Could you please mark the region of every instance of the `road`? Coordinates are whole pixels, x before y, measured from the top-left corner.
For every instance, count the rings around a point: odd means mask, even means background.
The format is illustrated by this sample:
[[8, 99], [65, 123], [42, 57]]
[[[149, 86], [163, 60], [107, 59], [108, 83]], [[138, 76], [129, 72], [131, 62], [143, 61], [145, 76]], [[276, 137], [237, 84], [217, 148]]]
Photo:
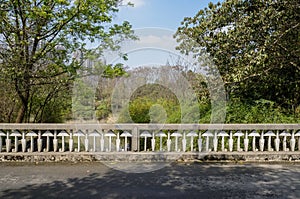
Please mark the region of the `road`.
[[[149, 169], [149, 172], [143, 173], [128, 173], [118, 170], [113, 169], [101, 163], [95, 162], [89, 163], [0, 163], [0, 198], [10, 199], [11, 198], [187, 198], [294, 198], [300, 198], [300, 164], [286, 163], [282, 164], [278, 164], [214, 163], [174, 163], [166, 164], [161, 170]], [[131, 167], [131, 164], [121, 163], [108, 163], [117, 167]], [[144, 166], [148, 164], [148, 168], [157, 168], [151, 163], [143, 163]]]

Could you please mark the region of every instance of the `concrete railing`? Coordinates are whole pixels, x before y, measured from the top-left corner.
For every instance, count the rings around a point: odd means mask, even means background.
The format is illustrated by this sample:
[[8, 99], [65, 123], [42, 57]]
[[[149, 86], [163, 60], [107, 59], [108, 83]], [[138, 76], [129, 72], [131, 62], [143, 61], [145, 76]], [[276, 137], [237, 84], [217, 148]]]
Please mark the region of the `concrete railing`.
[[300, 151], [300, 124], [10, 124], [2, 123], [0, 126], [0, 152], [63, 152], [67, 151], [72, 152], [95, 152], [148, 151], [175, 152], [200, 152], [221, 151], [225, 152], [238, 151]]

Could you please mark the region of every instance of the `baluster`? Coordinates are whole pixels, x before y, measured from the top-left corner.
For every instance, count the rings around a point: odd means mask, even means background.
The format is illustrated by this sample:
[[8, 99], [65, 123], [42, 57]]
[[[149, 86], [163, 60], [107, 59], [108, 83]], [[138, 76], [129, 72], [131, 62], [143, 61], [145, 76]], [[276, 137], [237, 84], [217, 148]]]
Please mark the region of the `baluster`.
[[206, 152], [209, 152], [209, 137], [213, 137], [214, 136], [210, 131], [207, 131], [201, 135], [206, 137]]
[[64, 137], [69, 135], [67, 133], [65, 130], [63, 130], [60, 132], [59, 133], [57, 136], [61, 137], [62, 141], [62, 148], [59, 149], [59, 152], [65, 152], [65, 141]]
[[287, 151], [287, 142], [286, 141], [287, 137], [285, 136], [284, 135], [283, 142], [283, 151]]
[[283, 140], [283, 151], [288, 151], [287, 144], [287, 136], [291, 136], [291, 134], [285, 130], [279, 135], [284, 137]]
[[179, 137], [183, 136], [177, 131], [174, 132], [170, 135], [173, 137], [175, 137], [175, 152], [178, 152], [178, 137]]
[[143, 131], [140, 136], [140, 137], [144, 137], [144, 151], [147, 151], [147, 139], [148, 137], [152, 137], [151, 133], [150, 132], [146, 130], [147, 131]]
[[22, 135], [21, 143], [22, 147], [22, 152], [24, 153], [26, 150], [26, 144], [25, 133], [23, 130]]
[[263, 135], [268, 137], [268, 151], [273, 151], [272, 147], [271, 146], [271, 137], [276, 135], [272, 132], [274, 131], [269, 131]]
[[10, 136], [14, 136], [15, 138], [15, 147], [13, 151], [14, 152], [18, 152], [18, 136], [23, 136], [16, 130], [14, 130]]
[[30, 136], [30, 150], [28, 151], [33, 152], [34, 150], [34, 141], [33, 137], [35, 137], [39, 135], [37, 134], [33, 131], [30, 131], [30, 132], [26, 134], [26, 136]]
[[[117, 135], [116, 144], [116, 151], [120, 151], [120, 134], [118, 131]], [[125, 142], [125, 146], [124, 150], [126, 151], [127, 143], [126, 144]], [[127, 142], [127, 138], [126, 141]]]
[[276, 133], [276, 137], [274, 141], [275, 143], [275, 149], [278, 153], [280, 147], [280, 143], [279, 134], [279, 130], [277, 130]]
[[76, 152], [80, 152], [81, 149], [80, 138], [81, 137], [85, 136], [82, 130], [80, 128], [78, 131], [73, 134], [73, 136], [77, 136], [77, 149], [74, 149], [78, 151]]
[[105, 148], [104, 132], [104, 130], [100, 130], [101, 137], [100, 140], [100, 148], [101, 152], [104, 152]]
[[257, 137], [253, 136], [252, 147], [252, 149], [255, 153], [256, 149], [256, 139], [255, 138]]
[[198, 136], [198, 134], [194, 131], [192, 131], [188, 133], [187, 136], [188, 138], [189, 136], [191, 140], [190, 141], [191, 152], [195, 151], [194, 150], [193, 147], [194, 149], [193, 144], [194, 146], [194, 137]]
[[214, 151], [217, 152], [218, 144], [218, 142], [217, 131], [214, 132], [213, 145]]
[[247, 152], [248, 151], [249, 143], [248, 135], [248, 131], [246, 131], [244, 141], [244, 151]]
[[253, 152], [257, 151], [256, 146], [256, 137], [259, 137], [260, 135], [261, 134], [257, 133], [257, 131], [253, 130], [255, 131], [253, 131], [248, 135], [253, 137], [252, 142], [252, 150]]
[[186, 152], [186, 132], [183, 132], [182, 146], [182, 151], [185, 152]]
[[170, 131], [168, 131], [167, 145], [167, 149], [169, 153], [171, 150], [171, 142], [170, 135]]
[[42, 136], [46, 137], [46, 149], [44, 149], [45, 152], [49, 152], [50, 144], [50, 137], [49, 139], [50, 135], [52, 138], [53, 135], [48, 129]]
[[233, 150], [233, 144], [232, 131], [230, 131], [229, 138], [229, 151], [232, 152]]
[[202, 150], [202, 140], [201, 133], [199, 130], [199, 136], [197, 142], [198, 140], [198, 151], [201, 152]]
[[131, 135], [128, 131], [124, 131], [121, 135], [121, 137], [125, 137], [125, 144], [124, 148], [126, 152], [127, 151], [131, 149], [128, 147], [127, 141], [127, 137], [132, 137], [132, 133]]
[[[95, 152], [96, 150], [96, 137], [99, 137], [100, 136], [97, 130], [95, 128], [95, 130], [91, 132], [88, 136], [91, 137], [93, 137], [93, 147], [92, 151]], [[101, 134], [100, 145], [102, 153], [104, 150], [104, 140], [103, 136], [104, 136], [102, 132]], [[86, 130], [86, 131], [88, 135], [88, 130]], [[103, 144], [102, 144], [101, 140], [102, 141], [103, 138]]]
[[[162, 151], [163, 150], [162, 147], [162, 138], [165, 137], [166, 137], [166, 135], [163, 131], [159, 131], [157, 135], [155, 136], [158, 136], [160, 140], [160, 149], [158, 150]], [[175, 145], [177, 143], [176, 141]], [[172, 136], [172, 135], [171, 134], [171, 136]]]
[[74, 145], [73, 136], [73, 130], [70, 130], [69, 139], [69, 151], [72, 152], [73, 150], [73, 143]]
[[88, 152], [89, 150], [89, 144], [88, 133], [89, 135], [88, 129], [86, 129], [85, 140], [84, 144], [85, 142], [84, 146], [85, 144], [85, 152]]
[[224, 132], [226, 131], [222, 131], [217, 135], [220, 136], [221, 136], [221, 149], [223, 153], [225, 150], [225, 142], [224, 138], [229, 136], [228, 133]]
[[7, 134], [6, 141], [6, 151], [9, 152], [10, 152], [11, 148], [11, 140], [9, 135], [9, 131], [7, 131], [7, 132], [6, 136]]
[[290, 140], [290, 143], [291, 151], [295, 151], [295, 146], [296, 142], [295, 137], [295, 129], [294, 131], [293, 129], [292, 133], [291, 137], [292, 136]]
[[109, 137], [109, 144], [108, 142], [109, 146], [108, 151], [111, 152], [112, 150], [112, 137], [116, 137], [115, 133], [111, 130], [110, 130], [104, 135], [107, 137]]
[[242, 151], [241, 147], [240, 146], [240, 137], [244, 135], [242, 132], [242, 130], [241, 132], [240, 130], [236, 132], [233, 136], [237, 137], [237, 150], [238, 152]]
[[264, 131], [263, 132], [262, 130], [261, 135], [259, 142], [260, 150], [262, 153], [264, 150], [264, 141], [265, 143], [264, 136]]
[[54, 130], [54, 134], [53, 145], [53, 151], [56, 152], [57, 152], [58, 148], [58, 143], [57, 134], [57, 130]]
[[153, 130], [153, 133], [151, 141], [151, 146], [153, 153], [155, 150], [155, 134]]
[[38, 133], [38, 137], [37, 141], [38, 147], [38, 152], [41, 152], [42, 150], [42, 141], [41, 136], [41, 132], [39, 129]]

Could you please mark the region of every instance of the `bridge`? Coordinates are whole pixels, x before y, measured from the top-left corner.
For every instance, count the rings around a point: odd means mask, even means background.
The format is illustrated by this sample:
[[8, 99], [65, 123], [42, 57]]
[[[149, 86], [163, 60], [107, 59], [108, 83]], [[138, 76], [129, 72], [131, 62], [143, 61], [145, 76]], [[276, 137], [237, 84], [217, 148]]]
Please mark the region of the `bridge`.
[[280, 155], [287, 159], [291, 158], [300, 159], [300, 124], [82, 124], [35, 124], [23, 123], [19, 124], [9, 123], [2, 123], [0, 126], [0, 156], [5, 159], [12, 155], [17, 156], [28, 157], [34, 155], [51, 155], [51, 157], [59, 155], [78, 156], [83, 154], [96, 156], [100, 159], [104, 159], [110, 156], [110, 160], [118, 158], [123, 154], [131, 154], [136, 158], [139, 156], [158, 156], [163, 160], [167, 159], [170, 154], [176, 158], [183, 156], [188, 157], [198, 157], [202, 155], [216, 155], [229, 156], [241, 154], [245, 157], [251, 155], [257, 157], [263, 154], [262, 159], [268, 158]]

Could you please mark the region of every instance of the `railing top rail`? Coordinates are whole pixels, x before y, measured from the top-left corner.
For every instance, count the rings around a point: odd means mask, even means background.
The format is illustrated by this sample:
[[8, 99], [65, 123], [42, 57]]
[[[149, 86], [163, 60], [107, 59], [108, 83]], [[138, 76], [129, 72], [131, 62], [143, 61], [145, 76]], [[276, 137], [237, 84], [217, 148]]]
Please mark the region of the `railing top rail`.
[[289, 130], [296, 129], [296, 130], [300, 129], [300, 124], [129, 124], [131, 123], [123, 124], [108, 124], [86, 123], [88, 124], [82, 123], [72, 123], [68, 124], [58, 123], [0, 123], [0, 129], [12, 130], [16, 129], [23, 130], [50, 130], [48, 129], [57, 130], [86, 129], [90, 130], [97, 129], [102, 129], [106, 130], [111, 129], [126, 129], [131, 130], [129, 129], [137, 128], [143, 130], [154, 130], [158, 129], [175, 130]]

